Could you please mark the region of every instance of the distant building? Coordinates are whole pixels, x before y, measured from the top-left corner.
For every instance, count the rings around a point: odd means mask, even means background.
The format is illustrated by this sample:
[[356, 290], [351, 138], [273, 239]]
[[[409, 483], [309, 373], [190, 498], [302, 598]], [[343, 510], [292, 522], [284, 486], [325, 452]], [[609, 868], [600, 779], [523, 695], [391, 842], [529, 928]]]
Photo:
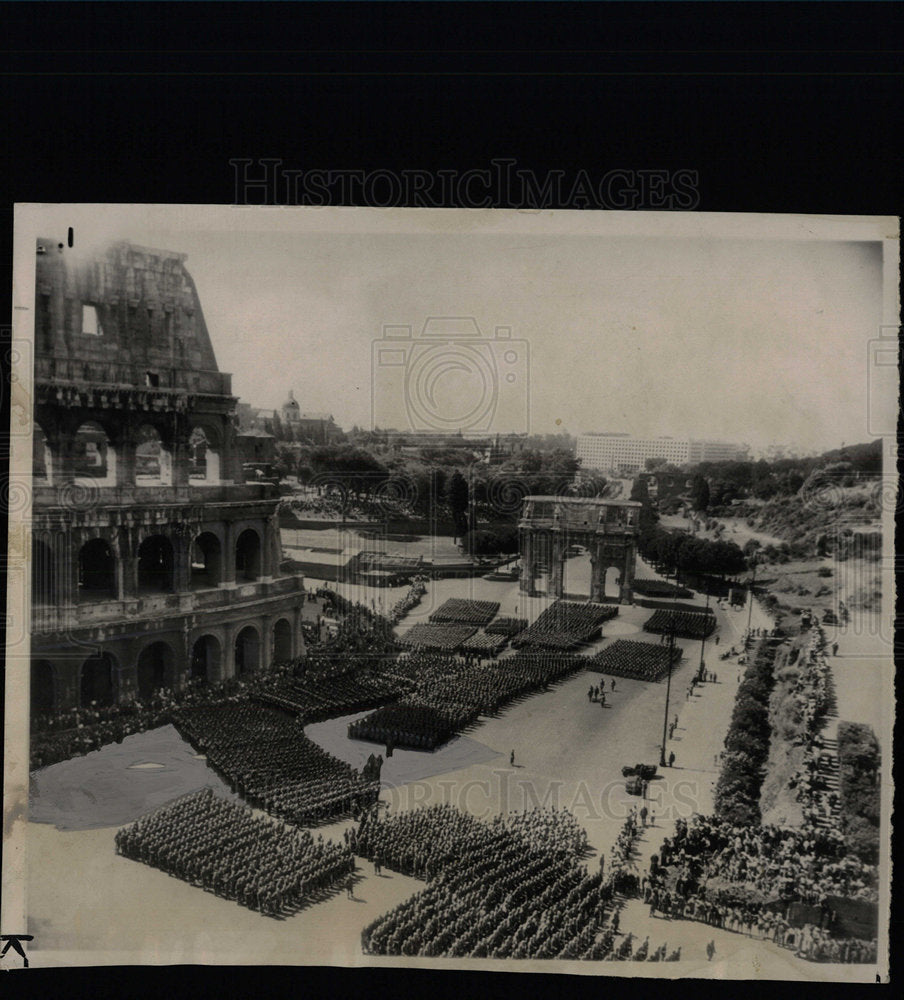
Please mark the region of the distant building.
[[294, 396], [294, 392], [290, 388], [288, 399], [283, 403], [280, 413], [283, 423], [292, 426], [298, 423], [300, 416], [300, 407]]
[[417, 455], [422, 449], [459, 450], [470, 453], [474, 458], [487, 464], [499, 464], [524, 450], [526, 436], [517, 434], [470, 434], [465, 436], [459, 432], [413, 431], [399, 431], [389, 430], [382, 433], [387, 447], [398, 450], [407, 455]]
[[749, 457], [749, 447], [730, 442], [698, 440], [690, 440], [689, 445], [689, 464], [698, 464], [704, 462], [739, 461], [746, 461]]
[[331, 414], [323, 412], [302, 412], [298, 403], [294, 397], [294, 393], [291, 389], [287, 399], [283, 404], [280, 411], [281, 423], [286, 430], [291, 429], [296, 439], [305, 440], [312, 444], [327, 444], [340, 439], [343, 435]]
[[607, 472], [629, 474], [643, 470], [648, 459], [659, 459], [676, 466], [709, 462], [743, 459], [747, 457], [747, 446], [726, 442], [665, 437], [649, 438], [634, 437], [626, 433], [602, 433], [578, 435], [575, 454], [583, 469], [591, 469]]
[[652, 501], [661, 504], [676, 500], [683, 500], [689, 497], [692, 484], [692, 480], [689, 476], [678, 473], [653, 471], [654, 472], [640, 472], [637, 478], [645, 482], [647, 487], [647, 494]]
[[[321, 412], [302, 412], [292, 390], [279, 410], [265, 409], [239, 403], [237, 411], [237, 415], [242, 433], [249, 433], [257, 431], [270, 434], [276, 441], [288, 435], [296, 442], [316, 445], [333, 443], [344, 438], [343, 431], [336, 423], [332, 414]], [[282, 433], [277, 433], [277, 427], [281, 429]]]
[[264, 467], [272, 466], [276, 459], [275, 436], [266, 429], [267, 423], [260, 415], [267, 412], [258, 410], [248, 404], [238, 403], [236, 415], [238, 422], [238, 430], [236, 436], [236, 443], [245, 473], [246, 482], [257, 480], [256, 471]]

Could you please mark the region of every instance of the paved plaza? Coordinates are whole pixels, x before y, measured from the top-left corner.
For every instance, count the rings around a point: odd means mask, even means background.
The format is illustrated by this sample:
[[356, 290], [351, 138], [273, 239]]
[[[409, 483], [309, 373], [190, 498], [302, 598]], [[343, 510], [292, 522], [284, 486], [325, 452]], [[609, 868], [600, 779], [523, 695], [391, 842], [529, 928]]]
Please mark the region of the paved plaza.
[[[54, 795], [60, 812], [66, 804], [64, 772], [46, 768], [36, 785], [42, 794], [33, 814], [50, 822], [31, 822], [28, 849], [30, 933], [34, 934], [33, 965], [89, 962], [88, 949], [107, 951], [110, 961], [170, 963], [197, 958], [201, 948], [206, 962], [227, 964], [253, 957], [259, 964], [363, 964], [360, 935], [366, 925], [419, 890], [421, 882], [392, 872], [375, 876], [372, 865], [359, 860], [353, 900], [338, 892], [285, 920], [274, 920], [115, 854], [113, 836], [117, 827], [164, 799], [168, 774], [173, 798], [203, 779], [203, 762], [176, 745], [164, 744], [159, 731], [143, 735], [148, 745], [113, 747], [57, 767], [77, 767], [83, 815], [88, 793], [95, 797], [97, 824], [82, 822], [82, 830], [61, 830], [52, 825]], [[640, 800], [625, 793], [622, 765], [640, 762], [658, 763], [666, 709], [667, 682], [647, 683], [619, 678], [604, 707], [587, 699], [587, 688], [601, 679], [586, 671], [517, 702], [434, 753], [398, 751], [384, 769], [382, 799], [394, 811], [447, 800], [481, 818], [542, 804], [569, 808], [587, 831], [590, 848], [586, 862], [591, 871], [613, 844], [629, 808]], [[720, 662], [716, 653], [736, 643], [747, 624], [747, 612], [716, 609], [720, 646], [707, 642], [707, 666], [718, 673], [718, 682], [701, 685], [688, 697], [688, 684], [700, 661], [700, 641], [678, 640], [686, 653], [672, 673], [668, 719], [678, 721], [670, 746], [677, 758], [650, 785], [649, 804], [655, 819], [639, 840], [637, 863], [641, 872], [677, 818], [711, 810], [718, 756], [733, 706], [739, 675], [735, 661]], [[621, 929], [682, 950], [681, 974], [718, 975], [749, 975], [818, 978], [821, 970], [770, 944], [690, 922], [650, 918], [641, 903], [629, 900], [622, 915]], [[518, 613], [533, 620], [550, 601], [519, 595], [516, 584], [476, 579], [431, 582], [425, 602], [400, 624], [401, 632], [453, 595], [500, 601], [502, 614]], [[308, 726], [307, 735], [344, 760], [359, 764], [374, 747], [343, 736], [349, 718]], [[641, 629], [650, 609], [621, 606], [618, 618], [604, 626], [602, 645]], [[553, 963], [557, 971], [617, 974], [618, 963]], [[325, 837], [341, 838], [351, 819], [318, 829]], [[149, 920], [155, 923], [153, 954], [132, 951], [151, 938], [146, 932]], [[369, 604], [374, 595], [346, 586], [338, 589]], [[128, 767], [126, 757], [133, 763], [165, 763], [165, 769]], [[714, 962], [706, 961], [705, 944], [716, 939]], [[493, 963], [483, 960], [457, 964], [489, 969]], [[395, 600], [392, 591], [383, 590], [384, 607]], [[643, 965], [636, 964], [630, 974], [646, 974]], [[172, 766], [181, 752], [185, 770]], [[105, 795], [118, 802], [112, 814]], [[115, 825], [99, 824], [115, 813]]]

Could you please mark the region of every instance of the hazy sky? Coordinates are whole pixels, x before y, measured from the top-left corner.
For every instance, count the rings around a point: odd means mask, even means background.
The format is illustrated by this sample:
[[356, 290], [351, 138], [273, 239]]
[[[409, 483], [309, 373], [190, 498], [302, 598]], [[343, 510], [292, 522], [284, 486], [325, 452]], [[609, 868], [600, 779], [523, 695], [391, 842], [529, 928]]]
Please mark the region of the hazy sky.
[[[464, 413], [481, 400], [480, 372], [498, 375], [496, 427], [509, 430], [529, 382], [530, 431], [625, 431], [637, 434], [719, 438], [758, 445], [784, 441], [822, 449], [867, 439], [867, 346], [882, 322], [882, 248], [879, 242], [637, 236], [542, 231], [541, 219], [505, 232], [470, 223], [476, 213], [440, 213], [441, 223], [413, 227], [419, 232], [356, 231], [346, 215], [339, 231], [290, 232], [282, 215], [278, 231], [264, 231], [251, 209], [216, 230], [143, 223], [114, 235], [187, 253], [221, 370], [233, 372], [233, 391], [254, 406], [279, 407], [292, 387], [303, 410], [330, 411], [342, 426], [371, 426], [373, 344], [385, 325], [411, 325], [416, 343], [427, 316], [473, 317], [488, 339], [497, 327], [511, 327], [511, 347], [476, 347], [477, 369], [439, 363], [461, 351], [407, 346], [402, 368], [382, 369], [376, 418], [380, 426], [406, 426], [404, 390], [421, 392], [421, 415]], [[415, 360], [420, 389], [411, 389]], [[315, 228], [329, 230], [323, 215]]]

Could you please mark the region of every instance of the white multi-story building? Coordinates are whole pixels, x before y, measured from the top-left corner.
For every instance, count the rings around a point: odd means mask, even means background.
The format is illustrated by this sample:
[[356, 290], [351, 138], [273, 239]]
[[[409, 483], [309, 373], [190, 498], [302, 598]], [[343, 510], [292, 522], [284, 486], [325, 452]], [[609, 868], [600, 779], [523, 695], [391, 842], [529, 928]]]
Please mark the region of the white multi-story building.
[[704, 440], [689, 440], [689, 454], [688, 463], [693, 464], [698, 464], [702, 462], [741, 461], [749, 459], [749, 447], [731, 442]]
[[648, 438], [638, 438], [625, 433], [579, 434], [576, 445], [576, 458], [580, 460], [583, 469], [617, 472], [635, 472], [643, 469], [647, 459], [658, 458], [675, 465], [696, 464], [701, 462], [743, 459], [747, 458], [747, 447], [727, 442], [708, 441], [666, 437]]

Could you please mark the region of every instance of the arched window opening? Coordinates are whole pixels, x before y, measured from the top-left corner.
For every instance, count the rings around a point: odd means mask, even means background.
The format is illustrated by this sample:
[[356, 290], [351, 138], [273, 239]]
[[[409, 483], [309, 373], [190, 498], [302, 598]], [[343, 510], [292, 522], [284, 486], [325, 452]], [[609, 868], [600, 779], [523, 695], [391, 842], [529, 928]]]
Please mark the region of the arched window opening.
[[621, 574], [618, 568], [614, 566], [608, 566], [601, 570], [600, 578], [601, 582], [601, 595], [603, 598], [618, 599], [620, 592]]
[[75, 482], [80, 485], [111, 486], [116, 485], [116, 452], [103, 428], [97, 422], [86, 422], [78, 428], [73, 441], [73, 474]]
[[258, 579], [261, 573], [261, 547], [259, 534], [252, 529], [246, 529], [239, 536], [236, 543], [236, 581], [253, 581]]
[[173, 590], [173, 549], [169, 540], [160, 534], [145, 539], [141, 544], [138, 551], [138, 587], [140, 592], [149, 593], [169, 592]]
[[142, 651], [138, 659], [137, 668], [137, 682], [139, 698], [143, 700], [148, 700], [159, 690], [174, 687], [174, 655], [172, 649], [167, 643], [158, 641], [151, 644]]
[[136, 485], [172, 485], [172, 453], [165, 447], [157, 429], [149, 425], [144, 425], [139, 429], [135, 460], [136, 466]]
[[92, 304], [82, 303], [82, 334], [90, 336], [102, 336], [102, 327], [98, 315], [96, 306]]
[[260, 640], [259, 635], [255, 627], [249, 625], [241, 630], [235, 640], [235, 673], [237, 677], [253, 674], [260, 669]]
[[111, 655], [107, 653], [98, 653], [86, 660], [82, 667], [80, 682], [80, 706], [86, 708], [93, 705], [99, 707], [108, 706], [114, 704], [116, 693], [116, 683], [114, 679], [114, 661]]
[[284, 663], [292, 659], [292, 629], [288, 619], [281, 619], [275, 623], [273, 630], [273, 659], [275, 663]]
[[35, 423], [33, 430], [32, 473], [34, 486], [44, 486], [52, 484], [52, 452], [48, 438], [39, 424]]
[[208, 485], [220, 482], [220, 456], [218, 451], [213, 445], [204, 429], [197, 426], [192, 432], [189, 441], [189, 485]]
[[190, 667], [190, 675], [192, 680], [207, 683], [215, 682], [220, 679], [220, 665], [221, 653], [219, 641], [212, 635], [205, 635], [196, 640], [193, 646]]
[[96, 538], [85, 543], [79, 551], [78, 568], [79, 600], [87, 600], [116, 599], [115, 558], [109, 543], [102, 539]]
[[222, 564], [220, 540], [212, 532], [203, 532], [193, 542], [191, 552], [191, 577], [190, 584], [193, 589], [204, 589], [217, 587], [222, 578]]

